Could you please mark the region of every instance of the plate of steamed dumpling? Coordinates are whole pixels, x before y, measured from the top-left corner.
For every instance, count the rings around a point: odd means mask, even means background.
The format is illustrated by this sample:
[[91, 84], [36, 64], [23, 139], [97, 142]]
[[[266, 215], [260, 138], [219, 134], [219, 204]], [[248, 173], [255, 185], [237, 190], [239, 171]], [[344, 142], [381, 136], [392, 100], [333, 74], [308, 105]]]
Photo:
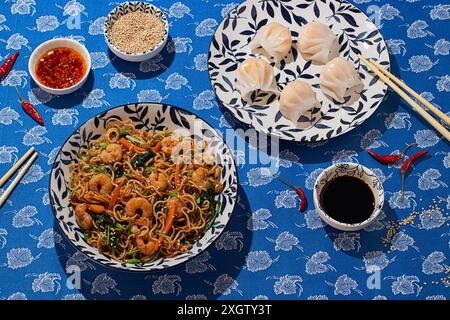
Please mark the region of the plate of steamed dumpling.
[[389, 70], [390, 63], [386, 44], [380, 32], [367, 16], [353, 5], [345, 1], [320, 0], [264, 1], [248, 0], [232, 10], [219, 25], [213, 37], [208, 58], [208, 69], [211, 83], [219, 101], [235, 118], [259, 131], [287, 140], [300, 141], [317, 141], [329, 139], [354, 129], [372, 115], [385, 97], [387, 86], [371, 73], [359, 60], [358, 54], [374, 60]]

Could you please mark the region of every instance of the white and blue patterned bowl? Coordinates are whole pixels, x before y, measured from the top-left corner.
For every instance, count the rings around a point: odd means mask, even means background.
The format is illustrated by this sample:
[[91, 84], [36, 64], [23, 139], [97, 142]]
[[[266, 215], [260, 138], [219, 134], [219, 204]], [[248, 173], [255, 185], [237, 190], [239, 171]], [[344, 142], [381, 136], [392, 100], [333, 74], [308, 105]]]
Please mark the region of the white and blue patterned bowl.
[[[50, 199], [57, 223], [65, 235], [76, 248], [100, 264], [120, 270], [145, 272], [164, 269], [184, 262], [194, 257], [202, 252], [217, 239], [227, 225], [235, 205], [237, 196], [237, 174], [234, 159], [230, 150], [218, 133], [207, 123], [202, 119], [187, 111], [170, 105], [157, 103], [137, 103], [119, 106], [105, 111], [90, 119], [79, 127], [66, 141], [61, 148], [55, 160], [50, 176]], [[191, 137], [199, 141], [207, 140], [209, 146], [214, 150], [218, 162], [223, 166], [221, 181], [224, 186], [223, 192], [217, 196], [217, 200], [221, 201], [221, 209], [211, 228], [205, 232], [201, 238], [193, 244], [189, 251], [172, 258], [162, 258], [148, 264], [134, 264], [122, 263], [104, 255], [85, 241], [82, 230], [78, 226], [75, 220], [74, 211], [69, 202], [70, 191], [68, 187], [70, 176], [69, 166], [78, 161], [78, 153], [81, 147], [86, 147], [89, 141], [96, 139], [105, 132], [106, 121], [112, 118], [125, 120], [131, 119], [136, 128], [146, 130], [161, 130], [165, 127], [172, 131], [182, 129], [189, 133]]]
[[[366, 65], [359, 62], [358, 54], [376, 61], [386, 69], [390, 68], [389, 54], [384, 39], [374, 23], [362, 12], [352, 4], [344, 0], [307, 0], [275, 1], [247, 0], [233, 9], [223, 20], [216, 30], [209, 49], [208, 68], [211, 83], [219, 101], [235, 118], [263, 133], [276, 136], [284, 140], [307, 142], [326, 140], [343, 134], [352, 130], [364, 122], [374, 113], [385, 97], [387, 86], [370, 72]], [[321, 105], [321, 110], [313, 111], [322, 113], [321, 119], [308, 129], [293, 125], [288, 119], [284, 118], [279, 110], [277, 95], [264, 93], [257, 96], [258, 103], [250, 104], [244, 101], [236, 87], [236, 78], [238, 66], [248, 57], [265, 55], [257, 50], [251, 51], [248, 44], [255, 37], [257, 30], [271, 22], [277, 22], [289, 28], [292, 34], [294, 44], [289, 55], [278, 63], [271, 61], [280, 92], [290, 81], [297, 79], [307, 82], [312, 86]], [[296, 48], [299, 29], [307, 22], [318, 21], [327, 25], [337, 35], [340, 46], [340, 56], [354, 63], [364, 85], [360, 98], [350, 104], [337, 105], [320, 91], [319, 79], [322, 66], [311, 64], [311, 60], [306, 62]]]
[[[152, 58], [159, 54], [164, 47], [168, 39], [169, 29], [169, 25], [167, 19], [162, 11], [155, 6], [146, 2], [141, 1], [137, 2], [126, 2], [113, 9], [108, 15], [105, 21], [104, 28], [104, 32], [105, 40], [110, 50], [121, 59], [133, 62], [141, 62]], [[162, 40], [153, 48], [149, 48], [146, 52], [140, 53], [136, 53], [126, 52], [119, 49], [112, 43], [109, 37], [109, 33], [114, 23], [122, 16], [131, 12], [138, 12], [138, 11], [154, 15], [160, 18], [164, 26], [164, 35]]]

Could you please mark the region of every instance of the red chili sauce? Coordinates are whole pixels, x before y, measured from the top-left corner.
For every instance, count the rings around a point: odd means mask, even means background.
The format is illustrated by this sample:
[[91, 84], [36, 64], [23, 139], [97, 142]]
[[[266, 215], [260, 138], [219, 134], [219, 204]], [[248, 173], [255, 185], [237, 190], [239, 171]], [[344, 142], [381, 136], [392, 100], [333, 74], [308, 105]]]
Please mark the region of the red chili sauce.
[[76, 84], [82, 79], [86, 72], [86, 63], [81, 53], [71, 48], [65, 47], [57, 47], [46, 52], [40, 57], [37, 63], [35, 72], [39, 81], [45, 86], [56, 89], [62, 89], [70, 87]]

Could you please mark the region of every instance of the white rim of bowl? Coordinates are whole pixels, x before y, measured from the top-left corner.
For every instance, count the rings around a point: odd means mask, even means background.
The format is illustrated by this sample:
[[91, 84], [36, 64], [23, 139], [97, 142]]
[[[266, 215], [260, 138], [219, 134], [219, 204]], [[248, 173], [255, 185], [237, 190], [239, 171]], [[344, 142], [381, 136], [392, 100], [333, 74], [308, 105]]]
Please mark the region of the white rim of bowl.
[[[152, 4], [142, 1], [130, 1], [123, 3], [116, 7], [107, 15], [103, 28], [103, 33], [107, 44], [111, 46], [116, 50], [122, 54], [130, 56], [142, 56], [151, 53], [159, 48], [167, 41], [169, 32], [169, 26], [168, 21], [165, 15], [161, 9]], [[161, 14], [161, 20], [164, 25], [165, 34], [161, 41], [153, 48], [149, 50], [145, 51], [141, 53], [132, 53], [126, 52], [120, 49], [111, 42], [108, 35], [107, 28], [107, 23], [111, 23], [111, 28], [113, 24], [110, 22], [113, 14], [114, 14], [121, 8], [129, 4], [143, 4], [146, 6], [152, 7], [155, 11]], [[141, 10], [135, 11], [137, 12]]]
[[[28, 67], [30, 75], [35, 82], [44, 89], [56, 92], [60, 92], [62, 93], [72, 88], [85, 81], [89, 74], [91, 69], [91, 62], [90, 53], [84, 45], [77, 41], [72, 39], [66, 38], [55, 38], [46, 41], [42, 43], [37, 47], [33, 51], [28, 62]], [[81, 80], [69, 87], [65, 88], [55, 88], [49, 87], [40, 82], [35, 74], [35, 70], [36, 64], [31, 65], [31, 57], [36, 54], [36, 52], [44, 46], [48, 44], [56, 41], [60, 41], [61, 40], [73, 43], [81, 48], [82, 54], [86, 61], [86, 71], [84, 75]], [[57, 48], [56, 46], [53, 48]], [[38, 56], [36, 60], [39, 58]]]
[[[346, 230], [351, 229], [355, 230], [360, 230], [364, 228], [374, 221], [381, 213], [382, 209], [378, 208], [379, 204], [382, 203], [384, 204], [384, 188], [380, 180], [381, 190], [378, 191], [368, 184], [368, 185], [376, 199], [375, 209], [367, 219], [360, 222], [354, 224], [341, 222], [332, 218], [321, 208], [320, 204], [319, 195], [317, 189], [317, 184], [323, 177], [326, 173], [331, 172], [339, 165], [348, 165], [353, 167], [360, 166], [364, 169], [367, 173], [376, 177], [373, 171], [363, 165], [357, 163], [347, 162], [340, 162], [332, 165], [323, 170], [317, 178], [314, 184], [313, 196], [315, 208], [318, 214], [325, 223], [330, 226], [336, 228], [335, 225], [342, 227], [343, 229], [338, 230]], [[381, 193], [382, 197], [379, 197], [378, 193]]]

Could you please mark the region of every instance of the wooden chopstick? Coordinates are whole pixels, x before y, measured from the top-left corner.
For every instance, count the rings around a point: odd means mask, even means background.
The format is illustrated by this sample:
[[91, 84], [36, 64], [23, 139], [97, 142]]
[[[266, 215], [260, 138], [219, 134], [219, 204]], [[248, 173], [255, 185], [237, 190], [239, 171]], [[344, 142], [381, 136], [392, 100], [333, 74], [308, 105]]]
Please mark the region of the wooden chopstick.
[[24, 166], [19, 172], [17, 176], [16, 176], [8, 187], [1, 196], [0, 199], [0, 208], [1, 208], [8, 198], [11, 193], [14, 189], [19, 183], [22, 178], [31, 166], [35, 159], [37, 158], [38, 154], [39, 153], [35, 152], [34, 153]]
[[10, 176], [14, 174], [18, 169], [25, 161], [34, 151], [34, 147], [32, 147], [13, 165], [14, 166], [10, 168], [0, 180], [0, 188], [3, 186], [10, 177]]
[[415, 101], [410, 97], [403, 91], [392, 81], [386, 76], [373, 64], [360, 55], [359, 56], [360, 60], [364, 62], [373, 72], [379, 76], [379, 78], [395, 91], [398, 94], [416, 111], [431, 125], [445, 137], [450, 142], [450, 132]]
[[390, 79], [393, 81], [409, 93], [421, 103], [431, 111], [434, 113], [448, 125], [450, 125], [450, 117], [449, 117], [444, 113], [433, 105], [428, 101], [421, 96], [411, 88], [402, 81], [396, 77], [376, 62], [372, 59], [369, 61], [374, 65], [383, 73]]

